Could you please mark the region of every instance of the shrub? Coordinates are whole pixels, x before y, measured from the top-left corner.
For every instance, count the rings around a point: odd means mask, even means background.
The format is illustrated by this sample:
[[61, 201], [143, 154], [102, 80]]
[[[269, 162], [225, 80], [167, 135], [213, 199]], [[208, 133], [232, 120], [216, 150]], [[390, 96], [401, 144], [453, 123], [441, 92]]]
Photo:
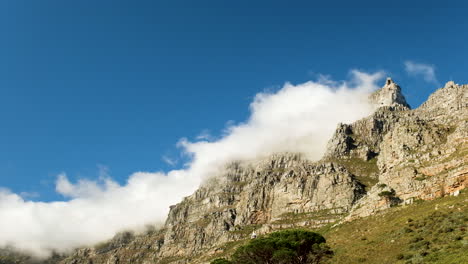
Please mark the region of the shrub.
[[391, 197], [395, 195], [395, 191], [393, 190], [389, 191], [383, 191], [378, 194], [379, 196], [384, 197]]
[[423, 238], [419, 236], [415, 237], [409, 240], [411, 241], [408, 242], [412, 243], [415, 243], [423, 240]]
[[451, 227], [445, 227], [441, 230], [446, 233], [452, 232], [455, 230]]
[[231, 264], [232, 262], [223, 258], [219, 258], [217, 259], [216, 259], [210, 262], [210, 264]]
[[403, 260], [405, 258], [404, 254], [401, 254], [401, 253], [397, 255], [396, 258], [398, 260]]
[[414, 231], [412, 229], [408, 227], [404, 227], [403, 230], [404, 233], [410, 233]]
[[[231, 262], [225, 262], [223, 263], [244, 264], [260, 264], [265, 263], [286, 264], [319, 263], [333, 254], [329, 247], [325, 243], [325, 238], [319, 234], [304, 230], [286, 230], [273, 233], [267, 236], [251, 240], [248, 244], [239, 247], [233, 255]], [[216, 264], [221, 264], [221, 261]]]
[[405, 260], [409, 260], [413, 258], [413, 255], [412, 254], [408, 254], [404, 256], [404, 258]]

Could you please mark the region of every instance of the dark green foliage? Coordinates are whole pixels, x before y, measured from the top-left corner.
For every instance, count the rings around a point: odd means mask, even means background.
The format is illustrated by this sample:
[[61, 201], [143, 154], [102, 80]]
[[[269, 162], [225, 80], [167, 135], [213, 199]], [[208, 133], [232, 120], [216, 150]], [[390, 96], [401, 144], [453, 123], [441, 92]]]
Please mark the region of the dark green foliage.
[[329, 247], [325, 245], [325, 239], [320, 235], [316, 233], [304, 230], [286, 230], [273, 233], [268, 236], [251, 240], [249, 243], [238, 248], [232, 257], [232, 264], [260, 264], [265, 263], [286, 264], [319, 263], [333, 254]]
[[210, 264], [231, 264], [232, 262], [223, 258], [218, 258], [210, 262]]
[[312, 250], [308, 255], [308, 262], [306, 263], [321, 263], [322, 261], [332, 257], [333, 253], [333, 252], [329, 246], [324, 243], [320, 243], [322, 244], [315, 244], [312, 246]]
[[20, 262], [15, 261], [15, 260], [4, 257], [0, 257], [0, 264], [16, 264]]
[[384, 197], [391, 197], [395, 195], [395, 191], [393, 190], [389, 191], [383, 191], [378, 194], [379, 196]]
[[387, 187], [387, 184], [381, 183], [383, 184], [378, 184], [379, 189], [380, 188], [384, 188]]
[[414, 231], [412, 229], [408, 227], [404, 227], [403, 230], [404, 233], [410, 233]]

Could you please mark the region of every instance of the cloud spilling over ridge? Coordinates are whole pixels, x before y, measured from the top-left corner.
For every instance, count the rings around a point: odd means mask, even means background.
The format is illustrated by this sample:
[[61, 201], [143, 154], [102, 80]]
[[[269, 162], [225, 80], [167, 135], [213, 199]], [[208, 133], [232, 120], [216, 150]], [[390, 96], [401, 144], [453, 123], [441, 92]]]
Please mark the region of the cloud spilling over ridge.
[[332, 135], [338, 122], [351, 122], [366, 116], [374, 110], [367, 100], [367, 95], [377, 88], [376, 81], [383, 77], [381, 72], [371, 74], [353, 71], [350, 80], [338, 82], [325, 78], [297, 85], [287, 84], [276, 92], [265, 92], [257, 94], [250, 106], [251, 114], [247, 121], [227, 127], [223, 135], [216, 140], [209, 137], [200, 137], [195, 143], [183, 138], [179, 144], [184, 152], [191, 156], [191, 161], [186, 168], [167, 172], [137, 172], [129, 176], [127, 183], [121, 186], [105, 174], [96, 181], [82, 180], [72, 184], [64, 174], [59, 175], [56, 184], [56, 191], [70, 199], [68, 201], [46, 202], [37, 202], [26, 200], [18, 194], [12, 193], [7, 190], [0, 190], [0, 247], [9, 246], [40, 256], [47, 256], [52, 250], [65, 251], [78, 247], [93, 244], [110, 238], [117, 232], [127, 229], [136, 229], [150, 223], [163, 223], [171, 206], [196, 190], [205, 177], [214, 175], [225, 163], [234, 160], [246, 160], [264, 157], [276, 152], [300, 152], [312, 159], [319, 159], [324, 153], [327, 141]]

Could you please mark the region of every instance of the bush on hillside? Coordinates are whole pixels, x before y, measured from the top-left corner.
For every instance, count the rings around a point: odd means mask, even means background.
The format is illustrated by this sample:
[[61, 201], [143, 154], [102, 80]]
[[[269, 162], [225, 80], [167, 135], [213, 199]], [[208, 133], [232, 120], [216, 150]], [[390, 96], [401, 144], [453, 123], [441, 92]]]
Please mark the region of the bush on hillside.
[[319, 234], [304, 230], [286, 230], [273, 233], [267, 236], [254, 239], [245, 245], [239, 247], [233, 255], [231, 261], [224, 259], [217, 259], [211, 262], [211, 264], [261, 264], [265, 263], [276, 264], [301, 264], [306, 263], [315, 264], [320, 263], [325, 259], [331, 256], [332, 252], [329, 247], [325, 244], [325, 238]]

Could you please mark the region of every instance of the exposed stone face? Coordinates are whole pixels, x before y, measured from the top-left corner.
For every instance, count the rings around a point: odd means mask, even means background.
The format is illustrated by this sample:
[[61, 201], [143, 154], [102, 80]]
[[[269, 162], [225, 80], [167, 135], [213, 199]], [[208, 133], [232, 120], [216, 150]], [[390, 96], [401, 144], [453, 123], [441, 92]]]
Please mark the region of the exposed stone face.
[[446, 83], [444, 87], [439, 89], [430, 96], [427, 101], [420, 106], [418, 110], [424, 111], [430, 113], [431, 117], [437, 119], [443, 117], [457, 118], [459, 116], [455, 113], [461, 112], [466, 117], [466, 110], [468, 103], [468, 96], [467, 92], [468, 88], [468, 85], [460, 85], [456, 84], [452, 81]]
[[297, 226], [316, 227], [331, 223], [370, 215], [394, 205], [409, 203], [417, 199], [431, 199], [449, 194], [466, 187], [468, 183], [468, 118], [467, 97], [468, 85], [457, 85], [451, 82], [435, 92], [419, 109], [411, 110], [405, 100], [398, 85], [389, 78], [384, 87], [369, 98], [380, 107], [370, 116], [351, 124], [340, 124], [328, 145], [327, 152], [321, 161], [313, 162], [303, 159], [300, 155], [289, 153], [276, 154], [266, 159], [248, 162], [233, 162], [217, 177], [208, 180], [192, 195], [172, 207], [163, 228], [150, 234], [135, 236], [128, 242], [125, 236], [101, 248], [81, 249], [60, 263], [204, 263], [209, 255], [223, 250], [220, 246], [228, 242], [247, 238], [254, 229], [259, 234], [278, 229]]
[[243, 232], [243, 227], [255, 225], [271, 224], [281, 219], [284, 214], [292, 212], [297, 213], [306, 213], [323, 210], [333, 210], [340, 213], [349, 211], [352, 205], [364, 195], [364, 188], [344, 167], [334, 163], [314, 163], [301, 159], [299, 155], [291, 154], [272, 155], [269, 159], [249, 164], [231, 164], [221, 179], [214, 179], [201, 188], [193, 195], [188, 197], [180, 204], [171, 208], [166, 224], [166, 232], [164, 245], [161, 250], [161, 256], [166, 257], [180, 253], [180, 241], [187, 241], [183, 254], [193, 254], [212, 247], [214, 243], [218, 244], [236, 239], [242, 239], [250, 234]]
[[374, 158], [380, 150], [380, 145], [385, 134], [389, 132], [392, 127], [402, 118], [402, 112], [408, 111], [408, 108], [400, 105], [393, 106], [384, 106], [379, 108], [369, 117], [359, 120], [352, 124], [339, 124], [337, 129], [334, 135], [327, 145], [327, 150], [324, 157], [335, 158], [348, 158], [356, 156], [362, 159], [367, 160]]
[[[391, 198], [398, 198], [399, 202], [410, 203], [417, 199], [431, 199], [449, 194], [466, 187], [468, 183], [468, 109], [467, 100], [468, 85], [456, 85], [450, 82], [429, 97], [428, 101], [415, 110], [401, 113], [399, 118], [383, 136], [378, 157], [379, 177], [380, 185], [384, 184], [394, 190], [396, 194]], [[347, 220], [372, 214], [391, 205], [395, 200], [383, 199], [376, 194], [385, 191], [375, 186], [364, 198], [360, 200], [347, 218]]]
[[[364, 188], [346, 168], [335, 162], [312, 162], [302, 159], [299, 154], [276, 154], [267, 159], [249, 163], [231, 163], [221, 176], [209, 180], [192, 195], [186, 198], [179, 204], [172, 206], [163, 230], [156, 235], [145, 237], [148, 248], [154, 251], [150, 254], [142, 255], [142, 260], [160, 260], [180, 257], [187, 260], [188, 256], [196, 257], [199, 253], [217, 249], [216, 245], [248, 237], [255, 228], [259, 234], [281, 227], [284, 215], [293, 212], [298, 214], [326, 211], [331, 222], [350, 210], [353, 204], [365, 194]], [[93, 259], [93, 263], [130, 263], [132, 248], [141, 248], [141, 236], [127, 246], [113, 246], [118, 243], [113, 242], [103, 250], [90, 249], [92, 253], [87, 252], [87, 256]], [[329, 222], [323, 219], [319, 221], [299, 221], [301, 225], [320, 226]], [[78, 252], [64, 263], [71, 263], [71, 259], [82, 259], [83, 252]]]
[[370, 101], [380, 107], [383, 106], [391, 106], [400, 105], [409, 109], [411, 107], [407, 103], [405, 98], [401, 92], [400, 86], [395, 83], [391, 78], [387, 78], [385, 85], [379, 90], [370, 95]]

